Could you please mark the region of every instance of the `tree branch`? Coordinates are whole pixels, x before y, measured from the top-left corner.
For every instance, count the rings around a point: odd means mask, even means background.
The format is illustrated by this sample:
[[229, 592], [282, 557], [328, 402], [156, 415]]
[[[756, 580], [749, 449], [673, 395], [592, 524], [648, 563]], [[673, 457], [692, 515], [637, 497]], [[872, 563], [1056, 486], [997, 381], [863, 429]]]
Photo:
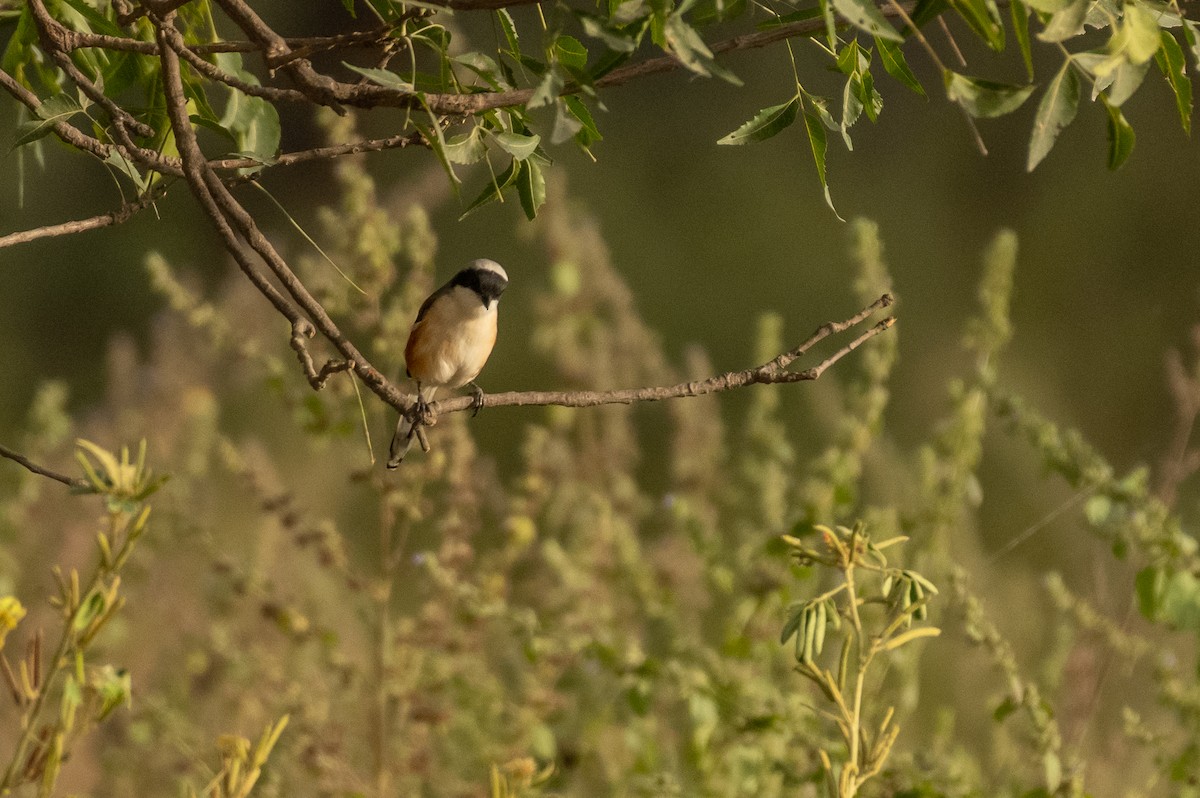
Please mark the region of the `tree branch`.
[[[297, 37], [284, 39], [295, 57], [302, 57], [330, 50], [355, 47], [367, 47], [381, 45], [390, 37], [393, 25], [374, 29], [321, 37]], [[158, 56], [158, 45], [154, 42], [94, 33], [68, 30], [68, 37], [64, 42], [67, 49], [94, 48]], [[206, 55], [222, 53], [246, 53], [259, 52], [259, 44], [244, 40], [230, 40], [189, 45], [188, 50], [199, 55]]]
[[35, 474], [47, 477], [70, 487], [79, 488], [89, 488], [90, 484], [86, 480], [73, 478], [67, 476], [38, 465], [24, 456], [5, 447], [0, 445], [0, 456], [12, 460]]
[[133, 130], [136, 134], [145, 138], [153, 137], [156, 131], [151, 127], [139, 121], [110, 98], [98, 87], [79, 71], [63, 47], [65, 36], [68, 30], [51, 17], [42, 0], [28, 0], [28, 4], [38, 29], [39, 37], [43, 47], [58, 65], [84, 93], [89, 98], [106, 110], [114, 124], [123, 125]]
[[[885, 294], [869, 306], [845, 321], [822, 325], [810, 338], [795, 348], [758, 367], [721, 374], [706, 379], [667, 386], [635, 388], [605, 391], [534, 391], [487, 394], [483, 395], [483, 407], [526, 406], [554, 405], [568, 407], [587, 407], [701, 396], [756, 384], [779, 384], [816, 380], [831, 366], [870, 339], [892, 327], [896, 320], [889, 316], [861, 334], [815, 366], [800, 372], [788, 371], [785, 367], [825, 338], [856, 326], [877, 311], [895, 302], [891, 294]], [[435, 419], [438, 414], [462, 411], [472, 407], [474, 399], [470, 396], [460, 396], [429, 404], [429, 412]]]
[[0, 249], [33, 241], [38, 239], [79, 233], [123, 223], [137, 213], [154, 203], [166, 193], [166, 187], [160, 184], [136, 201], [124, 204], [114, 211], [85, 219], [66, 222], [0, 236]]
[[[340, 111], [345, 106], [365, 108], [384, 107], [412, 108], [421, 104], [415, 93], [370, 83], [344, 83], [316, 71], [305, 57], [322, 49], [383, 41], [391, 30], [383, 28], [333, 37], [285, 38], [276, 33], [244, 0], [217, 0], [225, 12], [246, 34], [251, 41], [185, 46], [177, 52], [197, 71], [240, 91], [276, 102], [297, 102], [305, 99]], [[526, 103], [533, 96], [534, 88], [461, 94], [447, 93], [426, 93], [423, 101], [435, 115], [466, 116]], [[297, 83], [298, 89], [252, 86], [200, 58], [200, 53], [260, 51], [269, 70], [283, 69]], [[714, 55], [759, 48], [787, 39], [812, 35], [824, 30], [824, 20], [817, 17], [732, 37], [708, 45]], [[621, 85], [646, 76], [673, 71], [684, 66], [673, 55], [665, 55], [617, 68], [595, 80], [594, 87], [601, 88]], [[63, 28], [61, 46], [65, 49], [96, 47], [158, 55], [158, 44], [97, 34], [83, 34]], [[455, 10], [489, 10], [535, 2], [535, 0], [443, 0], [435, 4]], [[878, 9], [885, 17], [907, 19], [915, 3], [887, 3]], [[565, 95], [578, 93], [584, 87], [570, 82], [561, 92]]]
[[[183, 47], [182, 37], [169, 19], [154, 19], [163, 72], [163, 88], [168, 115], [183, 162], [188, 183], [242, 269], [259, 289], [292, 324], [294, 331], [310, 323], [339, 351], [368, 388], [393, 407], [403, 410], [408, 404], [408, 398], [384, 377], [340, 330], [319, 302], [311, 294], [270, 243], [247, 211], [240, 205], [204, 158], [188, 115], [180, 70], [178, 50]], [[239, 233], [251, 250], [264, 262], [300, 309], [287, 300], [258, 270], [251, 255], [238, 237]], [[307, 353], [297, 349], [302, 364]], [[306, 373], [313, 371], [310, 358]]]

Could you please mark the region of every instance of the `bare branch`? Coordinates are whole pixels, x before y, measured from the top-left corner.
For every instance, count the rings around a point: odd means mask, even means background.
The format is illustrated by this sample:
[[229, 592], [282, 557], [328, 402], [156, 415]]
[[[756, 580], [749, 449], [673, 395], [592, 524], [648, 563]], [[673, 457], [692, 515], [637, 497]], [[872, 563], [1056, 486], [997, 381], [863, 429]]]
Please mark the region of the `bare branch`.
[[[295, 57], [302, 57], [330, 50], [359, 47], [377, 47], [389, 40], [394, 26], [389, 26], [363, 31], [357, 31], [329, 36], [285, 38]], [[152, 42], [94, 33], [68, 30], [64, 45], [66, 49], [94, 48], [156, 56], [159, 51], [156, 43]], [[245, 53], [258, 52], [260, 48], [256, 43], [243, 40], [230, 40], [189, 45], [188, 50], [199, 55], [223, 53]]]
[[136, 201], [124, 204], [114, 211], [85, 219], [72, 221], [9, 234], [0, 237], [0, 249], [44, 238], [69, 235], [123, 223], [134, 215], [152, 204], [165, 194], [166, 188], [161, 184], [153, 190]]
[[87, 480], [72, 478], [38, 465], [26, 457], [3, 446], [0, 446], [0, 456], [12, 460], [35, 474], [47, 477], [70, 487], [79, 488], [86, 488], [90, 487]]
[[300, 320], [293, 323], [293, 333], [290, 340], [290, 345], [296, 353], [306, 377], [313, 390], [321, 390], [330, 376], [336, 373], [353, 369], [354, 365], [353, 361], [345, 360], [328, 360], [319, 371], [315, 367], [314, 362], [307, 349], [306, 340], [315, 337], [316, 331], [312, 324], [304, 320]]
[[[309, 321], [339, 351], [368, 388], [393, 407], [403, 410], [408, 404], [407, 397], [386, 379], [339, 329], [319, 302], [311, 294], [270, 243], [250, 215], [236, 200], [203, 156], [187, 112], [177, 51], [183, 47], [182, 36], [168, 19], [155, 21], [163, 73], [163, 87], [168, 114], [183, 161], [188, 183], [242, 269], [258, 288], [293, 325], [293, 330]], [[303, 312], [286, 299], [256, 268], [253, 257], [239, 239], [238, 234], [265, 264]]]
[[[801, 345], [758, 367], [721, 374], [706, 379], [667, 386], [635, 388], [606, 391], [536, 391], [487, 394], [483, 395], [483, 407], [526, 406], [554, 405], [568, 407], [589, 407], [607, 404], [623, 404], [701, 396], [756, 384], [777, 384], [816, 380], [832, 365], [870, 339], [892, 327], [896, 321], [894, 317], [885, 318], [812, 368], [798, 372], [789, 371], [779, 363], [790, 363], [824, 339], [859, 324], [877, 310], [892, 304], [894, 298], [886, 294], [877, 301], [845, 321], [825, 324]], [[473, 407], [473, 396], [460, 396], [429, 404], [432, 415], [460, 411]]]
[[194, 69], [212, 80], [223, 83], [245, 94], [262, 98], [272, 102], [307, 102], [308, 98], [304, 93], [296, 90], [257, 85], [246, 82], [212, 64], [186, 47], [178, 50], [179, 55]]

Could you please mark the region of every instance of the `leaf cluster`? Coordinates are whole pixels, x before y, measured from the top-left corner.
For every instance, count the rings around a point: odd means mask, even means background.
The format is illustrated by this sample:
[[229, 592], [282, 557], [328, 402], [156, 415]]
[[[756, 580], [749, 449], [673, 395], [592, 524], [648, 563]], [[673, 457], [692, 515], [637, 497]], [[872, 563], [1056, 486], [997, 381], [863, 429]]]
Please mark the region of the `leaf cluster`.
[[[289, 104], [403, 108], [402, 132], [419, 136], [443, 167], [457, 193], [467, 169], [481, 185], [463, 200], [464, 215], [514, 194], [529, 219], [544, 205], [551, 147], [571, 142], [590, 156], [602, 138], [596, 112], [605, 110], [601, 89], [674, 67], [740, 84], [719, 54], [783, 41], [795, 78], [787, 99], [760, 111], [718, 143], [732, 145], [763, 141], [802, 120], [819, 180], [832, 208], [825, 162], [830, 132], [852, 149], [851, 128], [863, 118], [875, 123], [885, 104], [877, 67], [918, 95], [927, 93], [908, 62], [919, 47], [939, 72], [946, 99], [960, 106], [970, 120], [1014, 113], [1042, 86], [1030, 136], [1028, 167], [1032, 170], [1048, 153], [1086, 95], [1107, 109], [1111, 169], [1124, 163], [1134, 148], [1134, 131], [1121, 110], [1155, 62], [1173, 93], [1184, 129], [1190, 130], [1192, 92], [1187, 62], [1200, 58], [1197, 27], [1176, 1], [1010, 0], [1008, 16], [994, 0], [922, 0], [913, 6], [894, 0], [778, 0], [755, 4], [717, 0], [612, 0], [592, 10], [556, 4], [541, 9], [535, 24], [513, 3], [407, 4], [392, 0], [345, 2], [360, 24], [374, 17], [381, 25], [349, 36], [294, 39], [284, 61], [261, 39], [262, 31], [245, 25], [249, 43], [223, 39], [211, 0], [185, 3], [171, 20], [122, 12], [120, 3], [33, 0], [0, 20], [12, 28], [0, 68], [37, 96], [15, 95], [27, 106], [12, 145], [22, 151], [70, 127], [94, 142], [72, 141], [103, 161], [112, 174], [144, 194], [171, 170], [176, 151], [154, 29], [173, 24], [189, 51], [181, 72], [189, 122], [204, 138], [214, 163], [237, 163], [242, 176], [284, 163], [279, 106]], [[924, 31], [954, 16], [991, 50], [999, 53], [1014, 38], [1027, 68], [1028, 82], [1010, 85], [949, 68]], [[809, 39], [842, 79], [840, 97], [810, 88], [822, 81], [799, 72], [793, 38]], [[494, 48], [455, 39], [453, 14], [490, 15], [498, 33]], [[257, 50], [270, 68], [303, 75], [300, 90], [263, 83], [243, 54]], [[1034, 40], [1062, 57], [1056, 72], [1039, 81], [1031, 55]], [[299, 57], [333, 51], [320, 80], [292, 70]], [[350, 48], [384, 53], [368, 67]], [[243, 0], [223, 0], [238, 23]], [[712, 30], [742, 29], [734, 38], [715, 40]]]

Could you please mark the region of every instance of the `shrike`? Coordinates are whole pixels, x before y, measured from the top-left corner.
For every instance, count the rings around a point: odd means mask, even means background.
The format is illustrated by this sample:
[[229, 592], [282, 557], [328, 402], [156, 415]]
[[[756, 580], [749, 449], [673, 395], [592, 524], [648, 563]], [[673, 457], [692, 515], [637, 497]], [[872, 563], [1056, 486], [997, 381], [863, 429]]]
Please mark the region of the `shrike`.
[[[416, 381], [418, 407], [422, 408], [431, 401], [439, 388], [458, 388], [469, 384], [473, 390], [475, 413], [482, 407], [483, 392], [473, 381], [486, 363], [496, 341], [498, 300], [508, 284], [507, 273], [497, 262], [487, 259], [478, 259], [429, 296], [423, 303], [411, 328], [405, 350], [407, 375]], [[414, 435], [412, 423], [401, 414], [389, 451], [388, 470], [398, 467], [411, 446]]]

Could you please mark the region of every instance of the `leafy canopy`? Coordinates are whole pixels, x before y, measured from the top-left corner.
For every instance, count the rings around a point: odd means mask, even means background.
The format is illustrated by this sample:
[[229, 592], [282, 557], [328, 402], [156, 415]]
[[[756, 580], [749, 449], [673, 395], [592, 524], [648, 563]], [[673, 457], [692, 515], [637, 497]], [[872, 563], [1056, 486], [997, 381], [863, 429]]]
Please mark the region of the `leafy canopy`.
[[[528, 0], [341, 0], [362, 30], [354, 39], [327, 37], [289, 43], [283, 57], [237, 18], [251, 6], [239, 0], [193, 0], [180, 6], [173, 21], [200, 64], [189, 61], [182, 72], [191, 123], [216, 135], [205, 147], [249, 161], [252, 172], [279, 163], [282, 100], [365, 108], [384, 106], [408, 109], [400, 124], [433, 151], [457, 191], [467, 170], [475, 185], [463, 197], [464, 215], [513, 193], [530, 219], [544, 203], [552, 146], [572, 142], [589, 155], [602, 138], [595, 111], [604, 109], [602, 89], [674, 68], [740, 85], [726, 53], [766, 45], [787, 52], [792, 74], [778, 101], [759, 111], [717, 143], [735, 146], [772, 138], [801, 121], [821, 185], [832, 208], [825, 164], [829, 133], [852, 149], [851, 129], [864, 118], [875, 123], [884, 109], [882, 72], [921, 96], [927, 92], [908, 61], [927, 58], [940, 73], [945, 99], [960, 106], [980, 149], [986, 151], [972, 120], [1010, 115], [1039, 94], [1029, 139], [1028, 169], [1033, 170], [1050, 152], [1084, 98], [1103, 104], [1108, 118], [1109, 168], [1118, 169], [1132, 153], [1135, 133], [1121, 110], [1155, 65], [1172, 92], [1184, 130], [1190, 133], [1192, 94], [1188, 65], [1200, 66], [1200, 25], [1188, 18], [1177, 0], [916, 0], [761, 0], [608, 0], [599, 4], [541, 3], [534, 14]], [[143, 126], [126, 131], [136, 145], [164, 155], [175, 155], [155, 37], [157, 18], [117, 8], [108, 0], [34, 0], [2, 12], [10, 36], [0, 67], [39, 97], [16, 134], [13, 147], [35, 146], [61, 122], [75, 125], [104, 144], [121, 145], [123, 132], [113, 128], [113, 110], [95, 102], [97, 91]], [[997, 54], [1015, 42], [1026, 70], [1024, 83], [1007, 83], [961, 72], [961, 54], [945, 20], [950, 19]], [[825, 55], [844, 85], [839, 97], [811, 92], [796, 65], [796, 39], [805, 39]], [[154, 164], [132, 156], [129, 147], [114, 147], [103, 160], [144, 192], [158, 178]], [[43, 51], [47, 37], [38, 7], [70, 33], [65, 49], [92, 91]], [[285, 81], [299, 54], [308, 57], [336, 88], [326, 95], [302, 84], [299, 93]], [[213, 11], [217, 4], [244, 29], [247, 47], [224, 46]], [[490, 21], [494, 35], [452, 36], [451, 17], [455, 31], [483, 29], [459, 24], [462, 19]], [[264, 59], [274, 71], [266, 89], [254, 71]], [[1001, 71], [998, 63], [972, 65], [971, 72]], [[1054, 57], [1033, 59], [1035, 44]]]

